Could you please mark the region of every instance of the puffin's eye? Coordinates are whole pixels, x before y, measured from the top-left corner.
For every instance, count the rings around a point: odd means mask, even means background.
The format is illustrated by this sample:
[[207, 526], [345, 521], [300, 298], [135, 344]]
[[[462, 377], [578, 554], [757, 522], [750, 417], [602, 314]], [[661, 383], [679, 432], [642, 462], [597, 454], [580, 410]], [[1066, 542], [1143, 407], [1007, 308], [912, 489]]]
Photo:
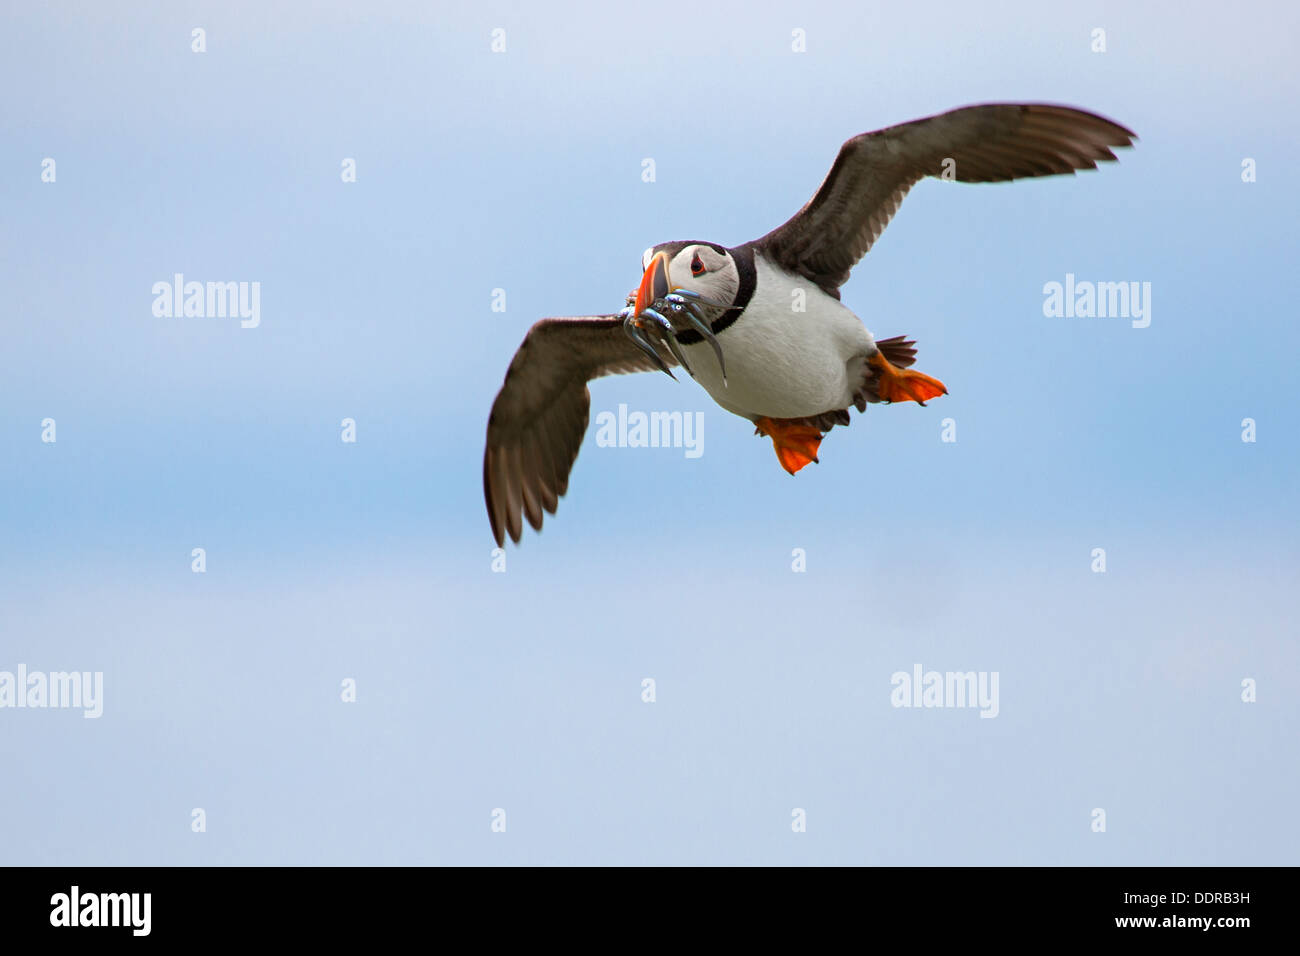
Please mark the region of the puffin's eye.
[[692, 275], [697, 277], [705, 273], [706, 269], [698, 253], [693, 255], [691, 263], [691, 269]]

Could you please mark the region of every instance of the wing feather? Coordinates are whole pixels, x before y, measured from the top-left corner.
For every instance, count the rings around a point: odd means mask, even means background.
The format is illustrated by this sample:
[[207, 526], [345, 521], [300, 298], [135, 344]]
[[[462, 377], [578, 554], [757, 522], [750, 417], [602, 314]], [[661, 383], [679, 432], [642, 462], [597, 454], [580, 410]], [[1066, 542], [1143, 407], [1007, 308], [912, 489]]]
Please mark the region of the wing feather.
[[853, 266], [868, 252], [893, 217], [910, 188], [926, 176], [942, 177], [950, 160], [951, 177], [961, 182], [994, 182], [1063, 174], [1117, 160], [1112, 148], [1131, 146], [1136, 134], [1101, 116], [1069, 107], [1046, 104], [987, 104], [967, 107], [854, 137], [844, 143], [831, 169], [815, 196], [790, 220], [754, 243], [767, 257], [793, 272], [811, 279], [832, 296], [847, 279]]
[[[567, 492], [569, 477], [588, 423], [590, 404], [589, 381], [605, 375], [651, 371], [657, 368], [622, 331], [622, 319], [614, 315], [542, 319], [531, 328], [513, 358], [489, 416], [483, 470], [486, 508], [495, 541], [501, 547], [507, 534], [517, 543], [521, 538], [524, 518], [536, 531], [542, 528], [544, 513], [555, 514], [559, 499]], [[677, 364], [664, 348], [658, 349], [669, 367]]]

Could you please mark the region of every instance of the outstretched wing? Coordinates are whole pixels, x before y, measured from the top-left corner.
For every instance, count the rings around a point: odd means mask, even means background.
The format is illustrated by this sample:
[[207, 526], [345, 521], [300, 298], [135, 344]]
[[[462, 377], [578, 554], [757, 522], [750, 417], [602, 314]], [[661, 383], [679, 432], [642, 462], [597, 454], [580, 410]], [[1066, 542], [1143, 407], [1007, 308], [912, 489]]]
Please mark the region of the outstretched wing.
[[[623, 333], [621, 317], [613, 315], [542, 319], [531, 328], [512, 360], [489, 417], [484, 458], [484, 491], [489, 519], [498, 546], [503, 545], [506, 531], [517, 544], [522, 532], [521, 513], [537, 531], [542, 527], [543, 511], [555, 514], [558, 498], [566, 494], [569, 477], [588, 423], [590, 398], [587, 382], [604, 375], [657, 370], [655, 364]], [[655, 343], [666, 365], [675, 366], [674, 358]]]
[[1043, 104], [988, 104], [963, 108], [854, 137], [843, 145], [827, 177], [813, 198], [788, 222], [755, 242], [768, 258], [816, 283], [832, 296], [889, 223], [910, 188], [925, 175], [967, 182], [993, 182], [1069, 173], [1117, 159], [1110, 148], [1131, 146], [1135, 133], [1098, 115], [1068, 107]]

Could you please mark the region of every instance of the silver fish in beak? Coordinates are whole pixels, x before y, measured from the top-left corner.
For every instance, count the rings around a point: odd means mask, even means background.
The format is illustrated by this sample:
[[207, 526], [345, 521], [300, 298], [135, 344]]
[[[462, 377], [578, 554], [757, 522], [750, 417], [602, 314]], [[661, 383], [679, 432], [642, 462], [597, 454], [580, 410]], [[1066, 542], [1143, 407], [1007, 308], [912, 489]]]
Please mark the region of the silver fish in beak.
[[[682, 318], [710, 344], [719, 363], [725, 385], [726, 375], [722, 350], [700, 306], [727, 309], [726, 305], [708, 300], [689, 290], [674, 287], [671, 282], [668, 253], [660, 252], [655, 254], [645, 271], [632, 303], [625, 312], [624, 329], [638, 347], [652, 357], [660, 368], [675, 379], [671, 372], [645, 335], [647, 327], [655, 331], [676, 359], [689, 374], [693, 373], [681, 349], [671, 322], [664, 312]], [[647, 326], [645, 319], [653, 323]]]

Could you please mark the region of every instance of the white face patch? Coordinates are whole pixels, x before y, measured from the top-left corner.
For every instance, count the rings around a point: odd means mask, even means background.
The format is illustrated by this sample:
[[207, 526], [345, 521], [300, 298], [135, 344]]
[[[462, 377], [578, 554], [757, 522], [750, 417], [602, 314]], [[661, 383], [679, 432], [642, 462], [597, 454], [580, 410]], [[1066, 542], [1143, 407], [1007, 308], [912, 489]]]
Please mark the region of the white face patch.
[[643, 252], [642, 263], [642, 271], [648, 268], [654, 252], [654, 247], [650, 247]]
[[[739, 275], [736, 265], [729, 255], [719, 254], [709, 246], [697, 244], [685, 247], [670, 261], [669, 270], [672, 284], [698, 293], [707, 298], [726, 303], [733, 301], [739, 289]], [[692, 262], [697, 254], [706, 270], [701, 275], [695, 276], [692, 271]]]

